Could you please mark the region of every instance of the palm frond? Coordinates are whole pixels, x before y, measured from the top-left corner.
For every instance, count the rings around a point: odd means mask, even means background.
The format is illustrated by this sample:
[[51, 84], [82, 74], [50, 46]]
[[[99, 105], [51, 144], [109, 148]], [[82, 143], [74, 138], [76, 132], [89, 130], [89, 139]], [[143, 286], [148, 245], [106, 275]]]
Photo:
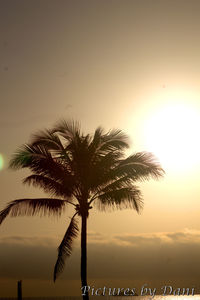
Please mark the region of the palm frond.
[[39, 145], [44, 147], [48, 149], [54, 158], [55, 158], [61, 162], [61, 163], [65, 162], [67, 162], [69, 166], [71, 162], [70, 156], [67, 154], [66, 149], [67, 145], [68, 147], [68, 142], [67, 144], [62, 141], [60, 137], [56, 132], [52, 132], [52, 130], [50, 130], [46, 129], [46, 130], [41, 131], [33, 135], [32, 136], [32, 146], [37, 146]]
[[97, 207], [101, 210], [103, 210], [107, 207], [111, 207], [113, 209], [117, 209], [130, 208], [134, 209], [139, 213], [141, 210], [143, 206], [142, 198], [140, 190], [135, 186], [132, 185], [128, 187], [125, 187], [115, 190], [108, 191], [100, 195], [98, 195], [98, 201], [95, 200]]
[[43, 154], [39, 153], [36, 154], [30, 145], [26, 144], [25, 144], [16, 151], [13, 156], [11, 160], [10, 159], [9, 167], [13, 169], [16, 169], [29, 167], [29, 166], [32, 161], [33, 156], [34, 154], [38, 156], [43, 157]]
[[64, 164], [65, 160], [62, 164], [62, 160], [58, 158], [58, 159], [52, 157], [52, 155], [44, 145], [25, 145], [19, 149], [14, 155], [10, 162], [10, 168], [16, 169], [23, 168], [29, 168], [33, 173], [50, 177], [50, 178], [59, 179], [68, 177], [68, 180], [72, 179], [72, 177], [68, 170], [70, 167], [67, 162]]
[[95, 131], [93, 137], [89, 146], [88, 147], [89, 152], [93, 153], [94, 154], [98, 153], [98, 151], [101, 145], [104, 135], [104, 130], [103, 128], [99, 126]]
[[101, 155], [96, 157], [93, 162], [91, 169], [88, 169], [88, 173], [87, 176], [89, 177], [90, 174], [90, 187], [92, 191], [95, 191], [96, 189], [100, 189], [104, 186], [108, 184], [112, 179], [110, 175], [111, 175], [111, 170], [115, 168], [119, 163], [119, 161], [121, 158], [121, 152], [119, 151], [113, 151], [115, 152], [110, 152], [105, 155], [101, 156]]
[[123, 131], [115, 129], [110, 131], [104, 134], [104, 130], [100, 127], [98, 127], [95, 132], [91, 143], [88, 148], [89, 148], [90, 152], [92, 150], [95, 155], [96, 153], [96, 156], [104, 156], [109, 153], [117, 151], [120, 152], [122, 157], [124, 154], [122, 150], [129, 148], [129, 140], [127, 135], [123, 133]]
[[162, 177], [165, 173], [158, 162], [153, 154], [148, 152], [139, 152], [133, 155], [132, 155], [125, 159], [120, 160], [120, 158], [116, 163], [116, 164], [109, 168], [107, 170], [102, 177], [99, 178], [99, 188], [100, 188], [104, 187], [113, 182], [122, 178], [127, 178], [129, 177], [133, 182], [137, 181], [141, 181], [148, 180], [152, 178], [154, 179], [158, 179]]
[[65, 185], [55, 180], [45, 176], [33, 174], [25, 178], [23, 181], [24, 184], [28, 184], [30, 185], [32, 184], [33, 186], [42, 188], [45, 192], [50, 193], [51, 193], [52, 196], [60, 196], [65, 198], [67, 197], [71, 197], [72, 193], [72, 189], [70, 185], [65, 184]]
[[51, 131], [53, 133], [59, 133], [63, 138], [64, 136], [65, 140], [70, 141], [75, 138], [76, 134], [78, 136], [80, 136], [80, 123], [76, 121], [72, 120], [67, 121], [65, 120], [59, 120], [61, 121], [57, 122]]
[[115, 180], [110, 183], [109, 183], [102, 188], [100, 185], [99, 190], [102, 194], [102, 192], [106, 192], [110, 191], [117, 190], [124, 187], [130, 187], [132, 183], [133, 185], [133, 180], [131, 179], [129, 175], [127, 175], [125, 176]]
[[47, 130], [40, 131], [32, 136], [32, 145], [41, 145], [45, 146], [50, 150], [59, 150], [63, 151], [64, 149], [64, 147], [58, 135], [54, 133], [53, 134], [51, 130], [45, 129]]
[[8, 203], [7, 207], [0, 212], [0, 225], [9, 214], [11, 217], [22, 216], [33, 216], [38, 214], [41, 216], [50, 215], [60, 216], [61, 214], [64, 210], [65, 206], [67, 203], [67, 201], [59, 199], [51, 198], [38, 198], [34, 199], [19, 199], [12, 201]]
[[16, 153], [14, 153], [13, 157], [10, 162], [9, 167], [15, 169], [30, 167], [34, 162], [42, 159], [52, 158], [51, 155], [51, 153], [42, 145], [33, 145], [25, 144], [16, 151]]
[[162, 178], [165, 173], [163, 169], [161, 167], [156, 158], [152, 153], [148, 152], [138, 152], [121, 161], [116, 169], [116, 173], [120, 176], [128, 175], [134, 180], [149, 180], [150, 178], [157, 179]]
[[103, 136], [102, 140], [102, 144], [99, 150], [107, 152], [108, 151], [123, 150], [127, 148], [129, 148], [129, 139], [127, 135], [122, 131], [118, 129], [113, 129]]
[[95, 130], [92, 141], [90, 145], [90, 147], [95, 146], [96, 149], [99, 145], [101, 141], [103, 136], [104, 136], [104, 129], [100, 126]]
[[72, 248], [73, 240], [77, 237], [79, 229], [76, 221], [74, 217], [72, 217], [71, 221], [68, 228], [60, 245], [58, 248], [58, 256], [54, 269], [54, 282], [62, 271], [64, 267], [65, 263], [65, 259], [70, 256], [72, 252]]

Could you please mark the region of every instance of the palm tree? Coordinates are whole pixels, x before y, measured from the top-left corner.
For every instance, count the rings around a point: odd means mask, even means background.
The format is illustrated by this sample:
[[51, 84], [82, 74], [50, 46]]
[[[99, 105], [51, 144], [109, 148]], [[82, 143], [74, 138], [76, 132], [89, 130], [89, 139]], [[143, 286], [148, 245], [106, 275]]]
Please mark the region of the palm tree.
[[[78, 122], [70, 121], [67, 122], [63, 120], [58, 123], [53, 129], [42, 131], [32, 136], [32, 142], [24, 145], [16, 152], [10, 162], [10, 167], [14, 169], [27, 168], [31, 170], [31, 175], [25, 178], [23, 183], [42, 188], [46, 192], [51, 194], [51, 198], [23, 199], [19, 199], [8, 203], [7, 207], [0, 212], [0, 224], [9, 215], [13, 217], [25, 215], [32, 216], [38, 214], [41, 216], [46, 215], [56, 215], [60, 216], [66, 206], [71, 205], [75, 207], [75, 212], [71, 219], [69, 226], [58, 249], [58, 255], [54, 270], [54, 282], [64, 267], [65, 259], [71, 255], [73, 239], [77, 237], [78, 231], [78, 217], [81, 217], [81, 277], [82, 287], [87, 286], [87, 219], [93, 204], [102, 210], [109, 206], [114, 209], [133, 208], [139, 213], [142, 207], [142, 199], [140, 190], [135, 185], [135, 181], [147, 180], [151, 178], [157, 179], [164, 175], [164, 171], [151, 153], [143, 152], [136, 153], [125, 158], [124, 150], [129, 147], [128, 138], [121, 130], [112, 130], [106, 133], [101, 127], [97, 128], [93, 136], [89, 134], [85, 135], [80, 131], [80, 126]], [[89, 299], [87, 291], [83, 298], [84, 300]]]

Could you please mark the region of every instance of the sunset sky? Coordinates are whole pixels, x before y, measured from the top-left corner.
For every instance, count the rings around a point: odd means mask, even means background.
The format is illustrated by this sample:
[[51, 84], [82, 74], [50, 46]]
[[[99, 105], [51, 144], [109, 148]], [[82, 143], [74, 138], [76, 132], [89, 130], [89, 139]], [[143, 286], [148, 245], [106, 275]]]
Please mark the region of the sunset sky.
[[[178, 287], [196, 287], [196, 292], [200, 290], [200, 108], [200, 0], [58, 0], [0, 0], [0, 189], [1, 193], [0, 210], [4, 208], [9, 201], [22, 198], [41, 197], [45, 195], [41, 190], [23, 185], [22, 180], [30, 172], [8, 170], [8, 162], [17, 148], [30, 140], [31, 134], [54, 125], [60, 118], [80, 120], [84, 133], [92, 133], [101, 124], [105, 129], [120, 128], [130, 136], [130, 148], [127, 155], [136, 151], [151, 151], [157, 156], [166, 172], [165, 177], [160, 181], [138, 182], [144, 196], [144, 209], [140, 215], [131, 210], [108, 212], [100, 212], [94, 209], [90, 213], [88, 227], [88, 283], [97, 287], [129, 287], [140, 286], [145, 283], [152, 287], [168, 284]], [[58, 247], [66, 230], [72, 211], [68, 210], [60, 219], [32, 217], [7, 218], [0, 228], [0, 296], [16, 296], [16, 281], [22, 279], [24, 296], [80, 295], [80, 238], [76, 241], [72, 257], [67, 260], [64, 273], [53, 284], [53, 268], [56, 261]]]

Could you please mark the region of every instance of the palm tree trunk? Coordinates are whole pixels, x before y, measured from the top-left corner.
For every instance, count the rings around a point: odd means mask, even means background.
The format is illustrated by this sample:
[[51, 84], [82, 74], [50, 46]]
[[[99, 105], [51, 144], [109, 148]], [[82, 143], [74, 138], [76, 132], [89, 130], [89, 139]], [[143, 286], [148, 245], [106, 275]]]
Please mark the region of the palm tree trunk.
[[[87, 216], [88, 215], [84, 214], [82, 216], [82, 220], [81, 237], [81, 277], [82, 287], [87, 286]], [[89, 295], [87, 290], [89, 290], [86, 287], [86, 291], [83, 296], [83, 300], [89, 300]], [[84, 288], [83, 290], [82, 288], [82, 294], [83, 292]]]

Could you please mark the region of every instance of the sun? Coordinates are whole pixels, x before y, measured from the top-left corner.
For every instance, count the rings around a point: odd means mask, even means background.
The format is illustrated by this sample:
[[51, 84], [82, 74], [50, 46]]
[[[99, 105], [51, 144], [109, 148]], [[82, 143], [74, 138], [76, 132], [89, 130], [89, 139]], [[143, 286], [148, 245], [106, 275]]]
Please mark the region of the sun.
[[180, 172], [196, 167], [200, 165], [200, 109], [191, 104], [182, 102], [172, 102], [164, 105], [155, 110], [152, 114], [146, 121], [144, 127], [144, 137], [146, 148], [157, 156], [165, 170], [181, 171]]

